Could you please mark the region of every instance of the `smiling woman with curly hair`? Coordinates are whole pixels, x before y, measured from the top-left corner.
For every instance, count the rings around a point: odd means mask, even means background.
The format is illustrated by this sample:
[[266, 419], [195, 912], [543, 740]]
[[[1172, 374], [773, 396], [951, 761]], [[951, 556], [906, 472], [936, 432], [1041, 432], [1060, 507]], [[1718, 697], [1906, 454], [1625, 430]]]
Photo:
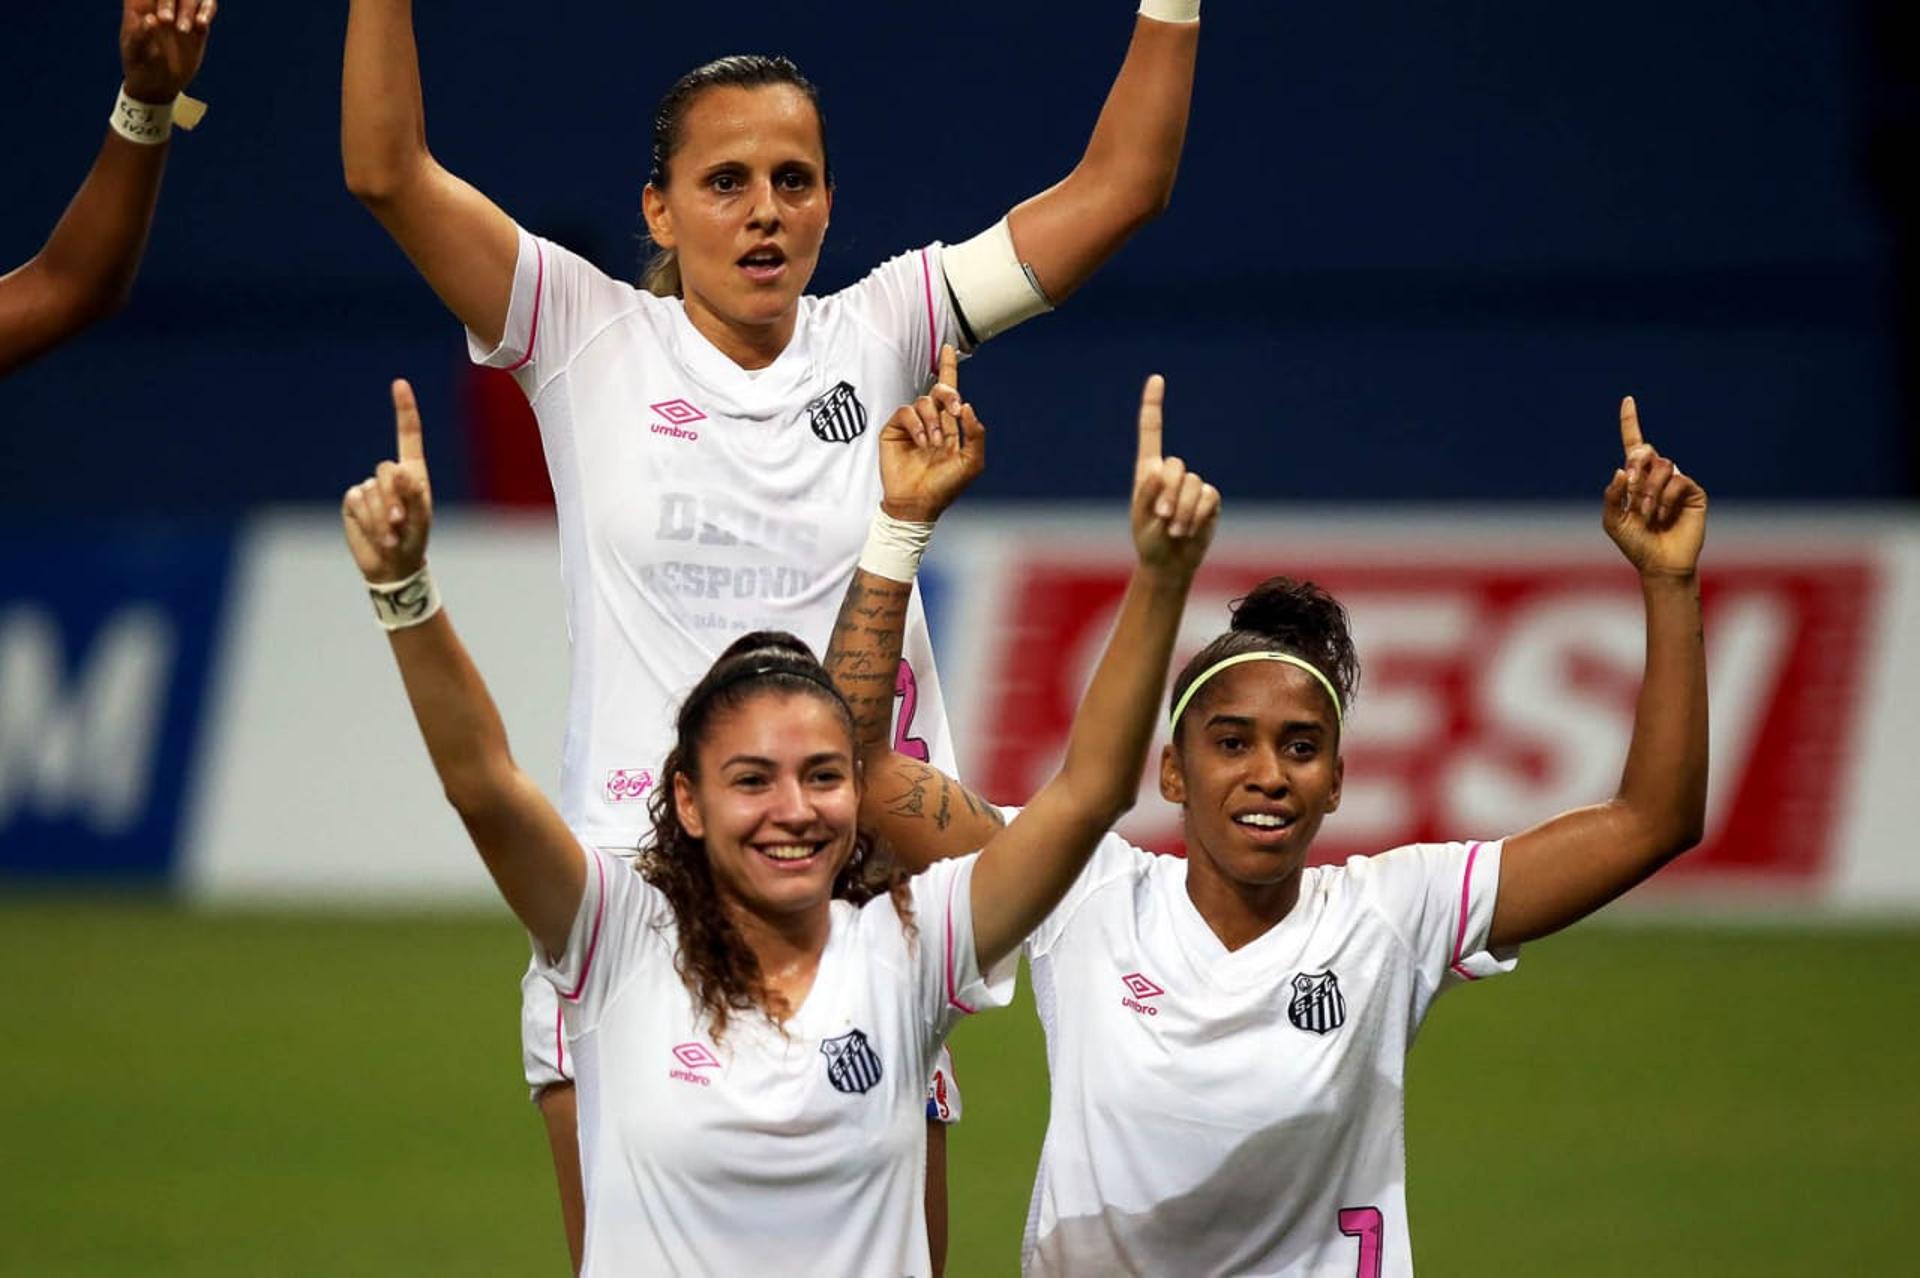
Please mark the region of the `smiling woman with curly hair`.
[[[947, 860], [909, 879], [885, 865], [859, 820], [862, 784], [852, 709], [807, 647], [787, 634], [750, 634], [730, 647], [686, 697], [645, 856], [636, 861], [583, 843], [512, 759], [497, 711], [439, 601], [425, 558], [431, 503], [417, 411], [405, 383], [395, 384], [398, 454], [342, 500], [347, 543], [371, 593], [441, 784], [505, 899], [533, 937], [540, 976], [559, 992], [577, 1072], [586, 1211], [583, 1273], [926, 1275], [933, 1270], [924, 1210], [924, 1079], [958, 1019], [1007, 1000], [1020, 941], [1056, 904], [1105, 830], [1136, 794], [1159, 690], [1191, 582], [1212, 534], [1218, 494], [1158, 452], [1157, 401], [1143, 409], [1132, 518], [1138, 563], [1127, 601], [1075, 721], [1065, 762], [1017, 821], [996, 829], [976, 855]], [[892, 478], [902, 453], [923, 457], [922, 477], [946, 480], [978, 473], [982, 431], [970, 408], [960, 410], [967, 427], [910, 444], [899, 413], [886, 431]], [[862, 563], [898, 565], [912, 524], [938, 511], [883, 511]]]

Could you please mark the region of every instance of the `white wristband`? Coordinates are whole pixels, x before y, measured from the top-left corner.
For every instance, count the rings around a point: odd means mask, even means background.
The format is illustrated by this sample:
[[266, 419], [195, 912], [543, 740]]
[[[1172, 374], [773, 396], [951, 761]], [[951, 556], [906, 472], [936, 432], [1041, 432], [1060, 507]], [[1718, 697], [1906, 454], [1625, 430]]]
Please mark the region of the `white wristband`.
[[110, 124], [114, 131], [130, 141], [140, 145], [157, 146], [167, 141], [172, 131], [174, 106], [172, 102], [157, 105], [131, 99], [123, 84], [110, 119]]
[[399, 581], [387, 583], [366, 583], [376, 617], [381, 626], [389, 631], [407, 628], [424, 623], [440, 611], [443, 603], [427, 567], [424, 563], [415, 573]]
[[1172, 23], [1197, 23], [1200, 17], [1201, 0], [1141, 0], [1138, 14], [1158, 21]]
[[876, 510], [871, 521], [868, 538], [858, 563], [860, 570], [898, 582], [907, 583], [914, 581], [919, 563], [931, 539], [934, 523], [897, 520], [881, 510]]

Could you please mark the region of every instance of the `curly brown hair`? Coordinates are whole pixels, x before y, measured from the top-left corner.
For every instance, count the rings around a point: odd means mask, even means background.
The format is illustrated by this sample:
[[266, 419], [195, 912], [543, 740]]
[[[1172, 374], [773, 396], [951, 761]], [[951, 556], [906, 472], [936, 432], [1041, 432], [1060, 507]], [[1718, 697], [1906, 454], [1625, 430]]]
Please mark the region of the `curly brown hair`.
[[[676, 720], [676, 742], [648, 802], [653, 831], [641, 850], [639, 872], [666, 896], [678, 929], [676, 968], [685, 986], [711, 1019], [714, 1043], [719, 1042], [733, 1013], [760, 1010], [778, 1025], [792, 1012], [783, 998], [767, 987], [753, 950], [744, 942], [721, 903], [704, 843], [681, 826], [674, 796], [676, 777], [683, 775], [697, 784], [699, 752], [717, 716], [767, 692], [812, 695], [834, 706], [853, 740], [853, 713], [811, 650], [793, 634], [766, 630], [743, 636], [727, 649], [685, 699]], [[910, 938], [915, 931], [907, 885], [909, 876], [892, 861], [874, 835], [859, 830], [852, 855], [833, 881], [831, 896], [861, 906], [881, 895], [889, 896]]]

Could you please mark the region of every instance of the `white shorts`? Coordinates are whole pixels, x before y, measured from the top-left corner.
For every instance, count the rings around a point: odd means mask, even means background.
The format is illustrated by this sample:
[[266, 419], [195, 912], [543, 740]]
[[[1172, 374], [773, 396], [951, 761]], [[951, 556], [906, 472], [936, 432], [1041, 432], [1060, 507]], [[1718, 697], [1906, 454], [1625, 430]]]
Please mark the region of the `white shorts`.
[[[524, 1076], [532, 1099], [537, 1100], [546, 1087], [573, 1082], [572, 1058], [567, 1051], [559, 996], [557, 991], [531, 961], [521, 981], [522, 1003], [521, 1038]], [[951, 1124], [961, 1120], [963, 1106], [949, 1051], [943, 1044], [927, 1089], [927, 1120]]]

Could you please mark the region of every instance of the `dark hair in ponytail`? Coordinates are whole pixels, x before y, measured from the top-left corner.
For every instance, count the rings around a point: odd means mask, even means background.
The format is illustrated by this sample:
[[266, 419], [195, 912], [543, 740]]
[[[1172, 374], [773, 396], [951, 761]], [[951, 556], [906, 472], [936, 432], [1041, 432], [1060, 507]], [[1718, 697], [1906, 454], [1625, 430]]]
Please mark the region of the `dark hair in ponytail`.
[[[698, 781], [699, 751], [717, 717], [766, 692], [811, 695], [834, 706], [853, 740], [853, 718], [850, 708], [810, 649], [791, 633], [767, 631], [747, 634], [729, 647], [688, 695], [676, 718], [676, 742], [648, 802], [653, 829], [640, 858], [641, 873], [666, 896], [678, 926], [676, 969], [690, 992], [712, 1020], [714, 1041], [718, 1043], [733, 1012], [763, 1009], [777, 1022], [790, 1012], [766, 986], [753, 951], [743, 942], [721, 903], [704, 843], [682, 828], [674, 798], [676, 776]], [[859, 905], [882, 895], [890, 895], [904, 925], [913, 930], [906, 874], [891, 862], [871, 835], [858, 832], [853, 854], [834, 882], [831, 896]]]
[[[1169, 711], [1199, 676], [1222, 660], [1247, 653], [1280, 651], [1301, 658], [1319, 670], [1339, 693], [1342, 714], [1349, 716], [1361, 673], [1345, 607], [1317, 585], [1281, 576], [1268, 579], [1231, 606], [1230, 630], [1214, 639], [1184, 666], [1174, 681], [1169, 702]], [[1179, 738], [1180, 724], [1173, 725], [1176, 743]]]
[[[671, 159], [684, 142], [685, 117], [693, 102], [707, 89], [719, 87], [756, 88], [788, 84], [805, 95], [813, 107], [819, 124], [826, 183], [830, 189], [834, 181], [826, 143], [826, 124], [818, 90], [789, 58], [775, 55], [733, 55], [711, 61], [686, 73], [665, 93], [655, 112], [648, 183], [663, 192], [669, 184]], [[640, 286], [659, 297], [674, 297], [682, 295], [682, 282], [676, 253], [671, 249], [658, 249], [644, 266]]]

